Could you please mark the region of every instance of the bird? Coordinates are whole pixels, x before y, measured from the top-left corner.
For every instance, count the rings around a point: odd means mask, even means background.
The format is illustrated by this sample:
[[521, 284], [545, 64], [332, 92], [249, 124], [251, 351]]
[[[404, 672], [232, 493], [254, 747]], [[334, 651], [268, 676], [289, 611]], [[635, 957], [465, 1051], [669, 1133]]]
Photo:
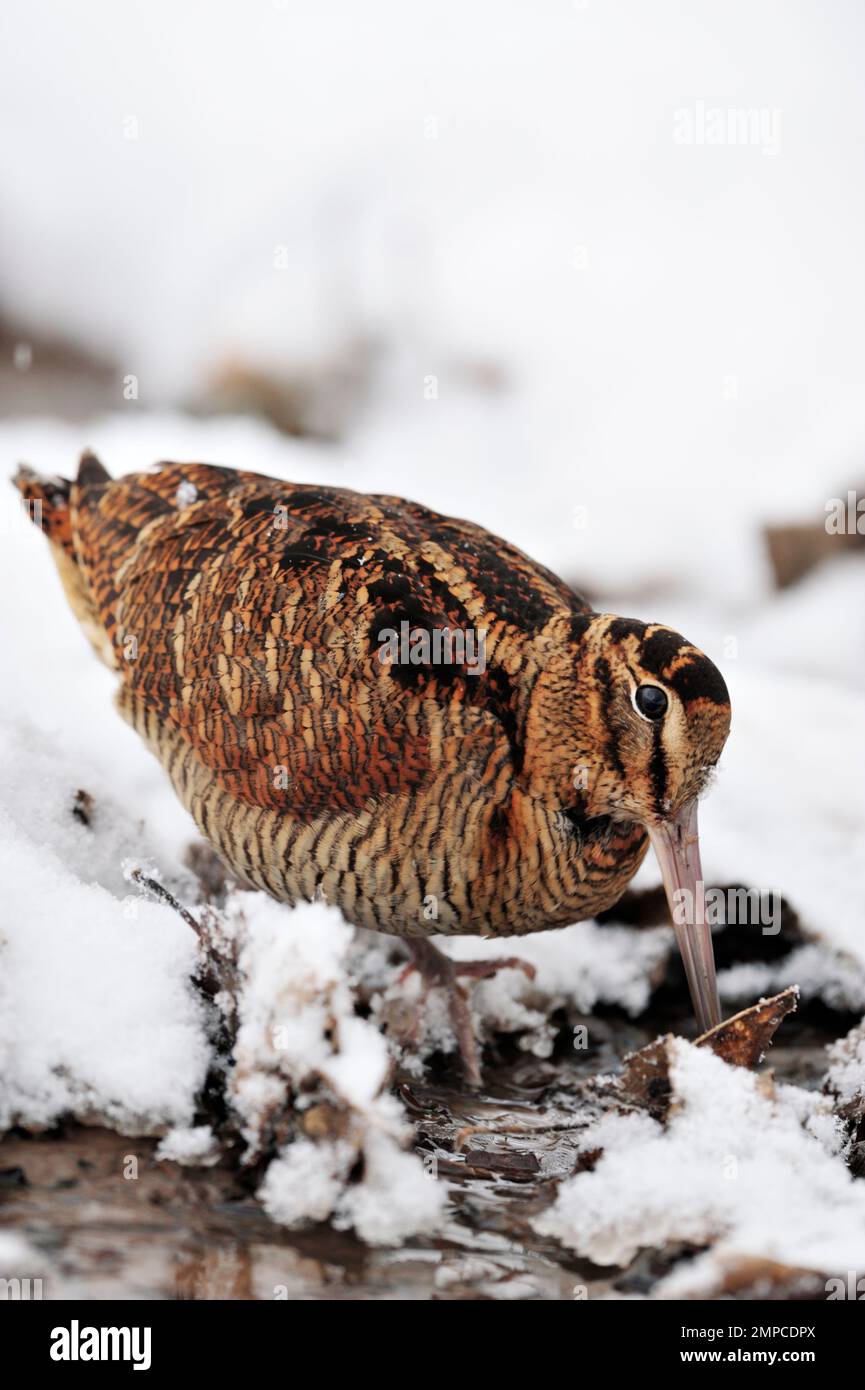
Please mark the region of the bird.
[[721, 1022], [711, 937], [702, 904], [697, 807], [729, 736], [730, 702], [724, 677], [705, 653], [663, 624], [598, 612], [555, 574], [485, 528], [398, 497], [280, 479], [200, 462], [166, 462], [115, 479], [88, 449], [73, 482], [20, 467], [14, 481], [49, 542], [66, 597], [93, 649], [118, 675], [117, 707], [166, 770], [177, 794], [236, 881], [289, 905], [322, 898], [354, 925], [403, 938], [427, 985], [445, 986], [469, 1084], [480, 1084], [480, 1061], [461, 975], [488, 975], [514, 958], [456, 963], [429, 939], [454, 933], [504, 938], [589, 920], [617, 904], [651, 844], [657, 856], [700, 1032]]

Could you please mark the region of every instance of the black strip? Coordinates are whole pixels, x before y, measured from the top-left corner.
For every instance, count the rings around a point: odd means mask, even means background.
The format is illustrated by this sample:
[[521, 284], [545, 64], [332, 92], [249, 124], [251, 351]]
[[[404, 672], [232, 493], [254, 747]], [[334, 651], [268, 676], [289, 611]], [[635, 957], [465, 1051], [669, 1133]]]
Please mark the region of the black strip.
[[617, 773], [624, 778], [626, 774], [621, 758], [619, 747], [619, 737], [618, 732], [607, 716], [612, 707], [614, 698], [612, 677], [609, 664], [605, 657], [597, 657], [594, 668], [594, 673], [603, 693], [602, 706], [603, 721], [607, 732], [607, 741], [610, 758]]
[[653, 749], [649, 769], [653, 790], [656, 811], [660, 814], [664, 813], [667, 788], [667, 777], [668, 773], [666, 757], [662, 739], [662, 722], [653, 726]]

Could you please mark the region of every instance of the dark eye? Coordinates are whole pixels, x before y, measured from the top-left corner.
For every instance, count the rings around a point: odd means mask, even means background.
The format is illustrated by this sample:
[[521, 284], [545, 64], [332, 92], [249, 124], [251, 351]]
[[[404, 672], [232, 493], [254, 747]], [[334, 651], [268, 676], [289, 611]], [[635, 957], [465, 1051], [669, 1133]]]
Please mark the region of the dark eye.
[[668, 704], [667, 696], [663, 689], [654, 685], [642, 685], [636, 690], [635, 701], [638, 709], [647, 719], [655, 721], [660, 720], [665, 714]]

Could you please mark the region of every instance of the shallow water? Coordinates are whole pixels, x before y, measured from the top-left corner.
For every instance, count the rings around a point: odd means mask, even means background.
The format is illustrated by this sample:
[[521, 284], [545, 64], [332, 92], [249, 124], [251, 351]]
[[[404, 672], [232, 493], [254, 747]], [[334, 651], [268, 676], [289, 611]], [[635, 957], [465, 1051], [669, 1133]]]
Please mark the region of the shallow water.
[[[321, 1225], [294, 1232], [276, 1227], [228, 1168], [191, 1169], [155, 1160], [156, 1139], [131, 1138], [74, 1123], [39, 1137], [12, 1132], [0, 1142], [0, 1230], [23, 1234], [39, 1253], [38, 1267], [14, 1272], [20, 1277], [41, 1278], [43, 1298], [222, 1299], [558, 1300], [645, 1296], [682, 1250], [643, 1252], [629, 1270], [602, 1270], [534, 1233], [529, 1220], [552, 1199], [557, 1179], [574, 1171], [577, 1136], [593, 1111], [584, 1084], [591, 1074], [613, 1070], [624, 1054], [683, 1021], [660, 1011], [636, 1024], [613, 1012], [593, 1020], [591, 1053], [562, 1053], [545, 1063], [523, 1056], [487, 1057], [484, 1094], [466, 1093], [455, 1068], [443, 1064], [437, 1077], [423, 1082], [399, 1076], [395, 1084], [416, 1130], [416, 1145], [435, 1180], [448, 1180], [453, 1188], [452, 1217], [442, 1236], [410, 1240], [397, 1250], [371, 1250], [353, 1236]], [[769, 1059], [779, 1078], [814, 1087], [825, 1072], [824, 1044], [845, 1030], [827, 1011], [815, 1010], [784, 1021]]]

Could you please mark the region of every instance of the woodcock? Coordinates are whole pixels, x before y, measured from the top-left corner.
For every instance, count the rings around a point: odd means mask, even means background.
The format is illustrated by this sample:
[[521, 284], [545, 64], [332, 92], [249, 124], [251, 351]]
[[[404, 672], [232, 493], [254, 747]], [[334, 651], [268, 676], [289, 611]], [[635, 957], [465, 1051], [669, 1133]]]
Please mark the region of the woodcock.
[[[598, 613], [551, 572], [476, 524], [447, 517], [401, 498], [307, 485], [201, 464], [174, 464], [113, 480], [92, 453], [83, 455], [77, 480], [42, 479], [22, 467], [15, 481], [48, 536], [70, 604], [99, 656], [119, 672], [118, 708], [163, 764], [186, 808], [238, 880], [291, 904], [320, 895], [354, 924], [406, 937], [424, 973], [450, 987], [453, 1015], [470, 1076], [478, 1080], [467, 1002], [448, 959], [423, 940], [432, 933], [510, 936], [573, 923], [608, 909], [620, 898], [651, 842], [657, 853], [701, 1032], [720, 1020], [710, 932], [701, 909], [697, 801], [729, 735], [730, 711], [726, 682], [709, 659], [677, 633], [661, 625]], [[459, 973], [486, 973], [503, 963], [457, 966]]]

